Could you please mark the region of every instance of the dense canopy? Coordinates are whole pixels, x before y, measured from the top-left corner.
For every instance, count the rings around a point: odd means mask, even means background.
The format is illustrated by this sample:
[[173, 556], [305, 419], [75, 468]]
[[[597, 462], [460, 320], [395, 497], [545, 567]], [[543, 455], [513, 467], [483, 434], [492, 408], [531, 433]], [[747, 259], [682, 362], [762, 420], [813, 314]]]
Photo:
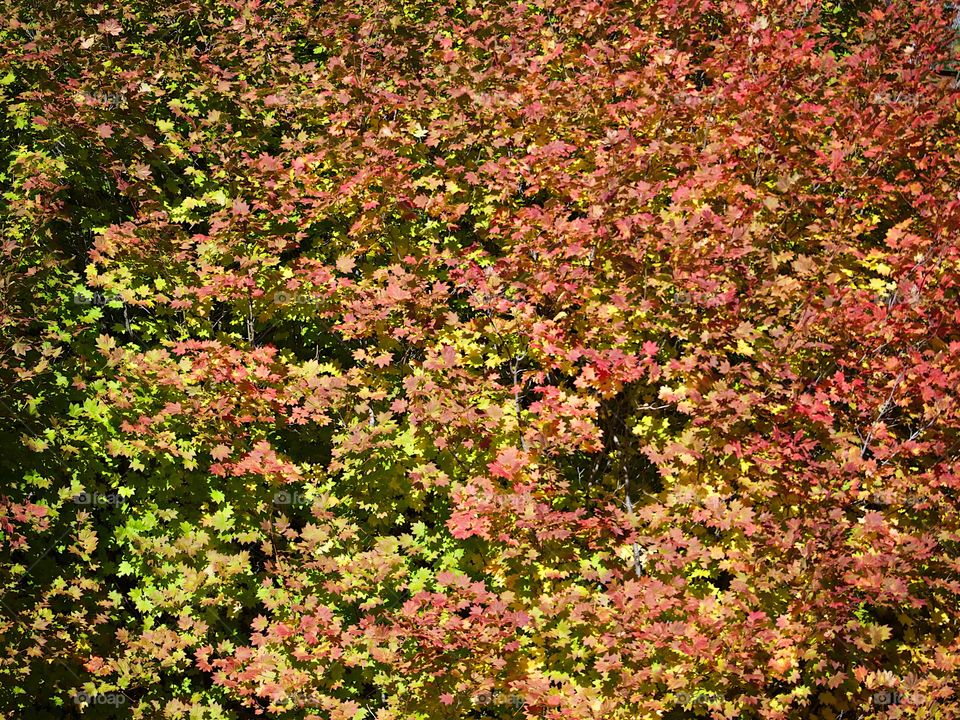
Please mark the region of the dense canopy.
[[960, 666], [960, 117], [953, 9], [929, 0], [638, 0], [190, 0], [186, 2], [0, 0], [0, 694], [0, 713], [9, 718], [98, 718], [386, 720], [462, 718], [800, 720], [958, 717]]

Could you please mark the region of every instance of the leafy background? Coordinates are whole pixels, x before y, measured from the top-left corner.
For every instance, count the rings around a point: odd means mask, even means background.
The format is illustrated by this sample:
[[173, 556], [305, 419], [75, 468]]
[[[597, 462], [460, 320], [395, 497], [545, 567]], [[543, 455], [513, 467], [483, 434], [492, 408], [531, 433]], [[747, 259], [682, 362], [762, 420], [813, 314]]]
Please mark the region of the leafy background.
[[239, 1], [159, 3], [4, 0], [0, 36], [2, 243], [0, 270], [0, 640], [0, 711], [10, 718], [713, 718], [951, 718], [956, 716], [960, 414], [960, 174], [954, 11], [936, 2], [667, 0], [658, 2]]

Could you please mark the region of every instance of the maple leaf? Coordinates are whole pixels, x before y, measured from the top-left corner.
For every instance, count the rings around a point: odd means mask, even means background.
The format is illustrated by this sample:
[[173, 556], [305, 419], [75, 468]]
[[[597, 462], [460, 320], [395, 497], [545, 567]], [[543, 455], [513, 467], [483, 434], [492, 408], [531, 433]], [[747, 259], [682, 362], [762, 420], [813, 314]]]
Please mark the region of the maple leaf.
[[447, 522], [447, 526], [452, 536], [458, 539], [466, 539], [474, 536], [485, 537], [489, 537], [490, 523], [488, 519], [481, 517], [476, 513], [468, 510], [454, 512]]
[[212, 457], [217, 460], [224, 460], [232, 454], [232, 449], [226, 445], [221, 444], [214, 447], [210, 452]]
[[119, 35], [122, 31], [122, 27], [116, 20], [111, 18], [98, 24], [98, 30], [103, 33], [114, 36]]
[[382, 353], [373, 359], [373, 364], [381, 368], [386, 367], [390, 365], [393, 359], [392, 353]]
[[494, 475], [509, 480], [514, 479], [527, 462], [527, 457], [525, 453], [513, 447], [509, 447], [499, 451], [495, 461], [488, 464], [489, 471]]

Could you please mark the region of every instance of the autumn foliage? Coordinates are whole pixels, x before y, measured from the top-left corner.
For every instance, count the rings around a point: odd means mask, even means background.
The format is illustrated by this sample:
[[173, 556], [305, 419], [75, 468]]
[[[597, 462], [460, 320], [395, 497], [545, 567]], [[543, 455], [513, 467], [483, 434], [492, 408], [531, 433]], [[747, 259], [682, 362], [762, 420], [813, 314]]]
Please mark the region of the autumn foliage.
[[389, 720], [462, 718], [798, 720], [960, 717], [960, 102], [953, 9], [933, 1], [591, 0], [240, 0], [187, 2], [3, 0], [0, 24], [0, 389], [0, 713], [9, 718], [97, 718]]

